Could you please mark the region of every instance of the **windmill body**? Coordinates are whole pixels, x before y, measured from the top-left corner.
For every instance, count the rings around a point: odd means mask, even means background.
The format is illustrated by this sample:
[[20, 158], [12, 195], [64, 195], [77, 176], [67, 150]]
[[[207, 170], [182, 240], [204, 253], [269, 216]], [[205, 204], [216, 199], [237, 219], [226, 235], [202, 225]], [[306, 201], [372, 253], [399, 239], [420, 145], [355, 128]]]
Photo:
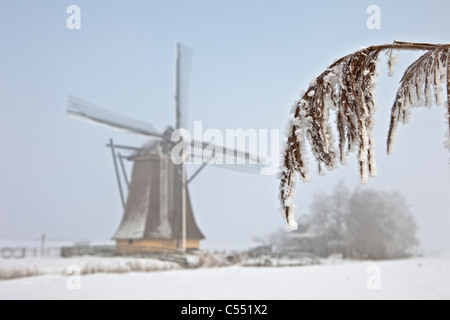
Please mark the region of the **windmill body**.
[[[133, 162], [131, 181], [123, 217], [120, 225], [113, 237], [116, 241], [116, 250], [120, 253], [139, 253], [151, 251], [160, 251], [175, 250], [181, 247], [182, 219], [181, 207], [176, 199], [180, 199], [179, 172], [180, 166], [173, 163], [169, 154], [165, 153], [160, 142], [152, 141], [128, 158]], [[187, 191], [186, 222], [186, 249], [199, 249], [200, 240], [205, 238], [196, 223], [192, 209], [189, 193]]]

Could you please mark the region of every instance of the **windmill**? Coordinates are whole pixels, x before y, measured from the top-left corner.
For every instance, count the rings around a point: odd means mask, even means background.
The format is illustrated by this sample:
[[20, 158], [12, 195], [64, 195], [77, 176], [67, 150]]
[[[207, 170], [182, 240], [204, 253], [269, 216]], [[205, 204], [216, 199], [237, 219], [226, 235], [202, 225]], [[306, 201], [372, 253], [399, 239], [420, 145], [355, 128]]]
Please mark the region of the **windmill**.
[[[202, 165], [187, 180], [185, 159], [199, 157], [198, 149], [214, 146], [214, 144], [195, 140], [189, 142], [193, 153], [182, 155], [182, 162], [177, 165], [171, 160], [171, 151], [178, 141], [171, 141], [174, 130], [182, 128], [186, 125], [185, 111], [187, 96], [187, 84], [191, 53], [190, 49], [180, 44], [176, 45], [175, 118], [175, 127], [168, 126], [163, 132], [159, 132], [149, 123], [112, 112], [73, 96], [69, 96], [67, 108], [68, 115], [82, 120], [145, 136], [150, 139], [143, 147], [116, 145], [111, 138], [107, 146], [111, 149], [117, 181], [124, 212], [120, 225], [113, 237], [116, 242], [116, 252], [120, 254], [143, 253], [158, 251], [184, 251], [190, 249], [199, 249], [199, 243], [204, 237], [195, 220], [190, 199], [188, 185], [208, 163], [210, 159], [204, 159], [200, 152]], [[251, 165], [220, 166], [235, 169], [249, 171], [260, 168], [264, 161], [257, 156], [230, 148], [221, 146], [217, 148], [222, 152], [223, 158], [231, 155]], [[134, 162], [130, 181], [123, 162], [124, 159]], [[126, 199], [121, 180], [124, 180], [128, 191]], [[118, 149], [127, 151], [129, 155], [122, 155]]]

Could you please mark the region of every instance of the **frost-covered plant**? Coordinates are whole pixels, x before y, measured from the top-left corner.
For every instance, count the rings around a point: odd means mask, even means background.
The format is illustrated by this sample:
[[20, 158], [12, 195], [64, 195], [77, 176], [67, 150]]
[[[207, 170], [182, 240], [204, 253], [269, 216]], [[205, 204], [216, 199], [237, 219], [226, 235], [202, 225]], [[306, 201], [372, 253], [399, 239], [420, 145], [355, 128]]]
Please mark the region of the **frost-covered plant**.
[[[450, 44], [432, 44], [401, 42], [395, 41], [394, 43], [367, 47], [337, 60], [313, 81], [308, 89], [295, 104], [292, 109], [293, 116], [287, 124], [285, 132], [287, 138], [282, 155], [280, 175], [280, 193], [281, 209], [286, 218], [290, 231], [297, 228], [294, 216], [295, 183], [298, 174], [303, 181], [311, 181], [306, 148], [307, 142], [311, 147], [312, 153], [316, 161], [319, 174], [324, 174], [324, 167], [330, 170], [337, 168], [338, 163], [345, 164], [348, 153], [357, 150], [361, 183], [367, 183], [369, 177], [374, 177], [377, 173], [374, 148], [375, 144], [372, 132], [374, 124], [374, 117], [377, 106], [374, 100], [378, 62], [380, 53], [385, 51], [389, 58], [388, 62], [389, 76], [393, 75], [395, 64], [398, 58], [393, 50], [423, 50], [427, 52], [409, 66], [403, 76], [391, 112], [391, 119], [387, 142], [387, 152], [392, 155], [394, 134], [399, 122], [404, 124], [408, 122], [412, 107], [419, 106], [431, 107], [434, 102], [438, 105], [444, 104], [443, 95], [443, 83], [447, 88], [447, 119], [449, 128], [446, 145], [450, 151], [450, 75], [449, 64]], [[336, 139], [330, 122], [330, 111], [336, 112]]]

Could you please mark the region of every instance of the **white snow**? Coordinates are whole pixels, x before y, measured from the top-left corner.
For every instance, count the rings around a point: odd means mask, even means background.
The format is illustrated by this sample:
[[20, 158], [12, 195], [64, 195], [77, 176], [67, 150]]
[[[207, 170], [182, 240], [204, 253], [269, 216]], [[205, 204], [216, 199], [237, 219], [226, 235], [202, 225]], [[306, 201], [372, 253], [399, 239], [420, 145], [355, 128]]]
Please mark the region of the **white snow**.
[[81, 257], [67, 258], [44, 257], [17, 259], [12, 258], [8, 259], [0, 259], [0, 282], [14, 278], [19, 278], [31, 276], [54, 275], [63, 275], [67, 274], [67, 268], [74, 265], [79, 267], [81, 274], [108, 273], [125, 273], [135, 271], [156, 271], [177, 269], [181, 268], [177, 263], [152, 259], [116, 257], [108, 257], [82, 256]]
[[350, 262], [314, 266], [277, 268], [271, 267], [234, 267], [153, 272], [132, 272], [123, 274], [101, 273], [79, 277], [79, 289], [74, 289], [67, 283], [73, 280], [72, 276], [54, 274], [13, 280], [0, 281], [0, 299], [172, 299], [214, 299], [233, 299], [237, 300], [248, 299], [256, 300], [261, 299], [450, 299], [450, 257], [431, 257], [405, 260]]

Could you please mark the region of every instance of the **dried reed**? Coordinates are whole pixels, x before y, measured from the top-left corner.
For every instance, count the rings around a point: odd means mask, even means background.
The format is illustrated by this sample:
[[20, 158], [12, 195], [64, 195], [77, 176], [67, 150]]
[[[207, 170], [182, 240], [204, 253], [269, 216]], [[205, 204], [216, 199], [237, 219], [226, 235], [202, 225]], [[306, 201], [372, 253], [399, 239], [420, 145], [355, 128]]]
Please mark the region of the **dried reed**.
[[[376, 104], [374, 100], [378, 59], [381, 52], [385, 51], [388, 56], [389, 75], [392, 75], [397, 57], [393, 55], [393, 50], [423, 50], [427, 52], [409, 66], [402, 77], [391, 112], [391, 119], [387, 142], [387, 151], [390, 155], [393, 151], [393, 139], [398, 123], [407, 124], [412, 107], [425, 105], [430, 108], [433, 103], [443, 104], [443, 84], [447, 83], [447, 114], [449, 130], [447, 145], [450, 151], [450, 66], [449, 62], [450, 44], [435, 44], [402, 42], [396, 41], [392, 44], [378, 45], [365, 48], [341, 58], [331, 65], [311, 83], [309, 88], [292, 108], [293, 117], [288, 123], [286, 131], [287, 140], [282, 155], [280, 179], [280, 194], [281, 208], [286, 218], [290, 230], [297, 228], [294, 217], [295, 182], [298, 174], [303, 181], [310, 181], [310, 176], [306, 148], [307, 141], [317, 162], [319, 174], [324, 174], [323, 167], [329, 170], [337, 168], [338, 163], [345, 164], [348, 153], [358, 150], [359, 170], [362, 183], [366, 183], [369, 177], [374, 177], [377, 173], [374, 148], [375, 144], [372, 134]], [[336, 144], [330, 120], [330, 110], [336, 112], [336, 131], [338, 135]]]

